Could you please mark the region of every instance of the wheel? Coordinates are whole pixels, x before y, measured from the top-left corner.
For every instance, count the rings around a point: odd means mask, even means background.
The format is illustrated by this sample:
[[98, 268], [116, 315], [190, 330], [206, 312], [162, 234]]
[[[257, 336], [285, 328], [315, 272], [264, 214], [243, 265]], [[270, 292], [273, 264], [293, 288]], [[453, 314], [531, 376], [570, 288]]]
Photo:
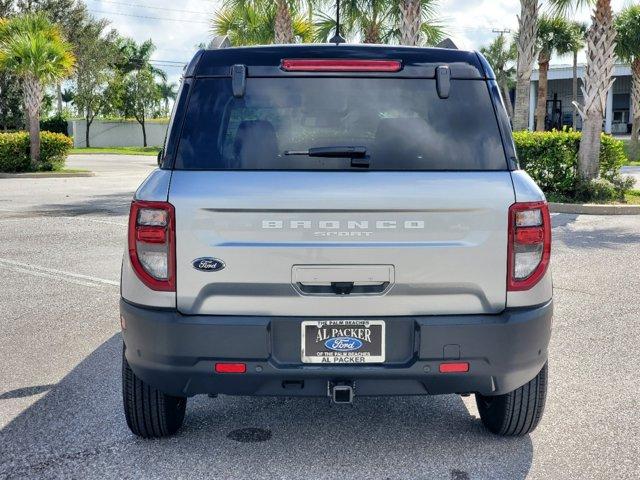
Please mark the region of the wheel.
[[484, 396], [476, 393], [476, 401], [482, 422], [491, 432], [503, 436], [523, 436], [533, 431], [538, 424], [543, 414], [547, 391], [548, 368], [546, 363], [536, 377], [526, 384], [511, 392], [502, 395], [492, 396]]
[[187, 401], [186, 397], [175, 397], [166, 395], [137, 377], [131, 369], [124, 355], [125, 349], [123, 344], [122, 365], [122, 387], [124, 411], [128, 427], [135, 435], [145, 438], [154, 438], [165, 437], [173, 434], [183, 425]]

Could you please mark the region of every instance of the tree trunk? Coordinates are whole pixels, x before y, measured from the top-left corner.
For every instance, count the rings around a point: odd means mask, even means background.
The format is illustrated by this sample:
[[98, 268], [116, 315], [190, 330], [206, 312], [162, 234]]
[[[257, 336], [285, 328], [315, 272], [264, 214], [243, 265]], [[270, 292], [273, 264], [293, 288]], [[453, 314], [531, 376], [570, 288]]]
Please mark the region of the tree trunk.
[[381, 43], [380, 36], [380, 31], [378, 25], [374, 21], [364, 29], [364, 34], [363, 43], [368, 44], [377, 44]]
[[596, 112], [583, 120], [582, 136], [580, 144], [578, 171], [579, 178], [585, 181], [597, 178], [599, 174], [599, 159], [601, 144], [601, 139], [603, 115], [598, 112]]
[[576, 105], [578, 101], [578, 77], [577, 73], [578, 65], [578, 52], [577, 50], [573, 52], [573, 68], [572, 91], [573, 117], [572, 118], [572, 127], [575, 131], [577, 128], [578, 111]]
[[400, 0], [399, 7], [401, 13], [400, 34], [400, 45], [416, 46], [420, 45], [421, 23], [422, 19], [421, 12], [421, 0]]
[[613, 14], [611, 8], [610, 0], [597, 0], [595, 11], [593, 17], [593, 23], [587, 35], [587, 62], [583, 86], [584, 104], [579, 112], [583, 120], [583, 128], [579, 154], [579, 166], [578, 170], [581, 180], [588, 181], [598, 177], [599, 172], [599, 161], [602, 125], [606, 106], [607, 94], [614, 82], [613, 75], [615, 56], [615, 41], [616, 33], [613, 23]]
[[510, 119], [513, 119], [513, 106], [510, 95], [509, 87], [507, 82], [504, 82], [501, 87], [502, 89], [504, 99], [505, 107], [507, 111], [507, 113]]
[[640, 155], [639, 132], [640, 134], [640, 58], [636, 58], [632, 64], [632, 91], [631, 95], [632, 99], [632, 111], [633, 111], [631, 140], [630, 142], [632, 151], [636, 156]]
[[143, 147], [147, 147], [147, 142], [146, 127], [146, 123], [144, 118], [143, 118], [138, 122], [141, 124], [143, 136]]
[[276, 44], [287, 44], [294, 43], [294, 38], [291, 14], [286, 0], [277, 0], [275, 22], [274, 31]]
[[57, 83], [56, 86], [57, 109], [58, 116], [62, 114], [63, 106], [62, 96], [62, 92], [60, 83]]
[[91, 118], [90, 120], [90, 115], [86, 115], [88, 116], [85, 119], [86, 123], [85, 134], [85, 146], [86, 148], [90, 148], [90, 129], [93, 119]]
[[541, 52], [539, 56], [539, 72], [538, 93], [536, 113], [536, 131], [545, 131], [545, 122], [547, 110], [546, 103], [547, 103], [548, 85], [548, 73], [550, 57], [546, 52]]
[[513, 120], [513, 124], [514, 130], [524, 130], [528, 129], [530, 90], [531, 75], [536, 54], [536, 41], [538, 29], [538, 18], [540, 7], [539, 0], [521, 0], [521, 12], [518, 17], [519, 29], [519, 33], [517, 43], [518, 53], [516, 91], [516, 99]]
[[31, 76], [24, 79], [24, 99], [30, 138], [30, 149], [31, 169], [36, 171], [39, 166], [40, 160], [40, 131], [39, 116], [43, 93], [42, 87], [39, 81]]

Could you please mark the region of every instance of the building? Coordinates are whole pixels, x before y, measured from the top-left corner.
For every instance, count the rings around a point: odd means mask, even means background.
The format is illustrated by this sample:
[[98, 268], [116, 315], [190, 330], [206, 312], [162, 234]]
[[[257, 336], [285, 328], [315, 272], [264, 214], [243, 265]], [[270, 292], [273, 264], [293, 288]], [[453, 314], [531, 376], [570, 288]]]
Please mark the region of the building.
[[[632, 73], [629, 64], [616, 64], [614, 70], [615, 82], [608, 94], [603, 128], [606, 133], [621, 134], [628, 134], [631, 130], [631, 78]], [[548, 87], [547, 110], [548, 127], [573, 126], [573, 116], [574, 108], [572, 104], [573, 78], [573, 67], [569, 65], [550, 66], [548, 76]], [[536, 109], [539, 72], [535, 70], [532, 75], [529, 117], [529, 128], [533, 129]], [[581, 79], [584, 75], [585, 68], [582, 64], [578, 69], [578, 102], [582, 103]], [[582, 126], [582, 120], [578, 114], [576, 129], [580, 130]]]

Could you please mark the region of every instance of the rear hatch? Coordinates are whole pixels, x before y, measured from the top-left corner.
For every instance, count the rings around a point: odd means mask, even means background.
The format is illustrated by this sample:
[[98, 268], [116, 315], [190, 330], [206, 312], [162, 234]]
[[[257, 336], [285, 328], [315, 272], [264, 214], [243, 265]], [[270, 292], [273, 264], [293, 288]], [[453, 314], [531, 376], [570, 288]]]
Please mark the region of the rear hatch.
[[[506, 300], [508, 207], [514, 202], [513, 187], [487, 82], [483, 80], [452, 80], [448, 99], [438, 96], [435, 78], [319, 78], [294, 76], [282, 78], [247, 78], [242, 93], [233, 91], [231, 78], [193, 78], [168, 197], [176, 211], [177, 304], [184, 314], [308, 316], [356, 316], [496, 313], [504, 309]], [[199, 269], [195, 259], [216, 259], [222, 263], [215, 269]]]

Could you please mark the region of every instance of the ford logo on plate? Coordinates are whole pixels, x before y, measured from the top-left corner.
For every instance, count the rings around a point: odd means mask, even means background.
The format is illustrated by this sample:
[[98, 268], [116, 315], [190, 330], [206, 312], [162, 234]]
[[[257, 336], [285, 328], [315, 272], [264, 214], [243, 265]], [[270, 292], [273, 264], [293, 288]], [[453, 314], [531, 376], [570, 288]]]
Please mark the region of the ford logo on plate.
[[195, 259], [192, 263], [193, 268], [197, 270], [204, 271], [217, 271], [221, 270], [226, 267], [223, 261], [215, 258], [208, 257], [204, 257]]
[[336, 338], [331, 338], [325, 341], [325, 347], [331, 350], [340, 352], [344, 352], [355, 351], [359, 349], [363, 346], [363, 342], [357, 338], [349, 337], [334, 337]]

